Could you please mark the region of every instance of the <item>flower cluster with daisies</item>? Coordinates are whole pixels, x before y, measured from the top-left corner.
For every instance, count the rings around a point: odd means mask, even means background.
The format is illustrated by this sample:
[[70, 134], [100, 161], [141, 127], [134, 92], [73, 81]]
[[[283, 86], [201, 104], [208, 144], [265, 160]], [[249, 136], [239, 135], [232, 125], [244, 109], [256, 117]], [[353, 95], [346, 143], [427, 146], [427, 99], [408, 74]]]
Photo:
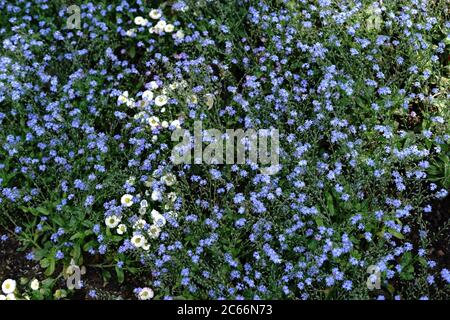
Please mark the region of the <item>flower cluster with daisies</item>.
[[[14, 244], [35, 274], [31, 277], [0, 267], [1, 300], [26, 299], [115, 298], [140, 299], [390, 299], [448, 299], [450, 295], [450, 244], [446, 236], [450, 227], [450, 125], [450, 27], [445, 0], [409, 0], [399, 1], [359, 0], [339, 1], [321, 0], [151, 1], [134, 0], [79, 2], [80, 28], [69, 29], [67, 7], [48, 0], [1, 1], [0, 12], [0, 251]], [[201, 120], [200, 141], [189, 137], [183, 151], [192, 153], [216, 140], [233, 141], [227, 130], [278, 130], [278, 170], [270, 175], [249, 156], [232, 164], [174, 162], [174, 133], [181, 129], [193, 132]], [[99, 283], [119, 283], [122, 292], [110, 294]], [[250, 152], [250, 137], [237, 137], [245, 152]], [[205, 134], [208, 128], [217, 129], [217, 138]]]

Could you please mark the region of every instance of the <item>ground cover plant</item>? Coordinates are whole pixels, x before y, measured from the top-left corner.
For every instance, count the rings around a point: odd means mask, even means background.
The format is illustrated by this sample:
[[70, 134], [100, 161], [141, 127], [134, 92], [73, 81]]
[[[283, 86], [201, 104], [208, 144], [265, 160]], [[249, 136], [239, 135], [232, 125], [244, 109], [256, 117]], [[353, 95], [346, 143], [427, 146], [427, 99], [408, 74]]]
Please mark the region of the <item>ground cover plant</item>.
[[[0, 0], [0, 284], [0, 299], [370, 299], [449, 299], [450, 290], [450, 144], [450, 55], [450, 26], [448, 1], [440, 0], [359, 1], [355, 0], [246, 0], [122, 1]], [[193, 133], [201, 122], [200, 142], [191, 137], [183, 147], [186, 155], [220, 140], [232, 141], [226, 130], [267, 130], [269, 136], [278, 131], [277, 162], [270, 165], [233, 155], [230, 164], [193, 158], [180, 164], [173, 158], [182, 137], [173, 138], [181, 129]], [[251, 149], [250, 136], [236, 140]], [[221, 133], [211, 138], [208, 129]]]

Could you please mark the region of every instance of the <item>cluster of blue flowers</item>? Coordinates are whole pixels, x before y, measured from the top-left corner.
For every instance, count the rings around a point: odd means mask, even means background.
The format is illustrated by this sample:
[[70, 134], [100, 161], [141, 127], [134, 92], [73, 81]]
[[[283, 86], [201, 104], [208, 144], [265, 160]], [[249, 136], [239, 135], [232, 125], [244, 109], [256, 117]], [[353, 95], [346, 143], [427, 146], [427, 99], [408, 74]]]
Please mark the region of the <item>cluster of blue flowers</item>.
[[[0, 224], [28, 248], [27, 259], [38, 261], [50, 277], [58, 263], [67, 267], [72, 259], [89, 270], [92, 261], [122, 282], [133, 278], [143, 283], [133, 291], [139, 299], [186, 297], [208, 299], [353, 299], [357, 298], [408, 299], [450, 297], [450, 267], [436, 256], [432, 233], [447, 232], [444, 219], [440, 231], [431, 223], [437, 204], [447, 200], [450, 176], [438, 162], [450, 157], [449, 70], [450, 22], [445, 20], [446, 1], [416, 0], [399, 1], [259, 0], [213, 1], [168, 1], [150, 6], [144, 1], [80, 2], [80, 29], [67, 29], [68, 12], [53, 1], [39, 0], [0, 1], [0, 141]], [[174, 164], [172, 133], [179, 129], [193, 130], [195, 121], [202, 121], [204, 129], [278, 129], [280, 136], [278, 173], [266, 175], [261, 165], [248, 160], [243, 164]], [[379, 271], [381, 286], [372, 291], [367, 270], [372, 265]], [[84, 282], [88, 298], [97, 298], [96, 290]]]

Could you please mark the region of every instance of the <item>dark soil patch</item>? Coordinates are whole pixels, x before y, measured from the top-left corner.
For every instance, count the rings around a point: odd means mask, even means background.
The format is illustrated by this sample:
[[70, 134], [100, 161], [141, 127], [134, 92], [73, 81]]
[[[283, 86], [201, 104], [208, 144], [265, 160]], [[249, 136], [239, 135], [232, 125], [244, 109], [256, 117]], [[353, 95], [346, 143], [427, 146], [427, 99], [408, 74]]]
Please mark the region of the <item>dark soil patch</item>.
[[[149, 284], [149, 280], [145, 276], [139, 275], [137, 277], [125, 272], [125, 280], [121, 285], [117, 280], [114, 268], [104, 268], [90, 267], [89, 258], [86, 262], [87, 267], [86, 270], [86, 274], [82, 276], [84, 287], [79, 290], [75, 290], [72, 299], [76, 299], [80, 300], [85, 299], [109, 299], [122, 300], [137, 299], [133, 291], [136, 288], [145, 286]], [[107, 271], [112, 277], [105, 282], [104, 275]], [[92, 297], [88, 295], [91, 290], [95, 290], [97, 297]]]
[[439, 268], [450, 268], [450, 200], [450, 196], [447, 197], [439, 201], [435, 201], [432, 205], [433, 211], [426, 215], [425, 219], [429, 224], [429, 229], [431, 233], [435, 238], [433, 245], [433, 250], [431, 254], [433, 258], [438, 264]]
[[25, 277], [29, 279], [38, 278], [42, 278], [41, 274], [42, 272], [38, 264], [34, 261], [30, 261], [25, 258], [25, 252], [17, 250], [20, 246], [16, 240], [10, 238], [5, 241], [0, 241], [0, 281], [10, 278], [16, 280], [17, 280], [21, 277]]
[[[437, 299], [441, 299], [448, 300], [450, 293], [447, 289], [447, 283], [443, 280], [439, 274], [441, 270], [445, 268], [450, 269], [450, 196], [443, 199], [436, 200], [431, 203], [432, 207], [432, 212], [423, 214], [423, 219], [426, 223], [427, 238], [431, 241], [426, 257], [438, 263], [432, 270], [428, 269], [432, 275], [436, 271], [435, 278], [435, 285], [422, 287], [422, 289], [427, 289], [429, 293]], [[402, 280], [398, 276], [389, 281], [396, 290], [394, 294], [398, 294], [403, 298], [410, 299], [411, 297], [418, 298], [417, 294], [420, 289], [410, 285], [411, 281]], [[408, 241], [412, 243], [414, 247], [413, 254], [417, 256], [421, 241], [419, 233], [423, 228], [418, 224], [411, 221], [412, 230], [408, 237]], [[418, 263], [415, 266], [415, 275], [416, 279], [424, 276], [423, 270]], [[402, 259], [398, 257], [397, 263], [401, 264]]]
[[[138, 277], [125, 273], [125, 280], [123, 284], [119, 284], [115, 275], [114, 268], [107, 269], [103, 268], [89, 267], [90, 263], [95, 261], [95, 257], [86, 257], [86, 274], [82, 275], [83, 287], [78, 290], [75, 289], [67, 298], [76, 300], [95, 299], [106, 299], [110, 300], [119, 299], [137, 299], [133, 292], [135, 288], [144, 286], [149, 284], [151, 278], [140, 275]], [[4, 280], [10, 278], [17, 281], [24, 276], [28, 280], [36, 278], [41, 281], [47, 278], [44, 274], [44, 270], [40, 268], [39, 262], [34, 261], [30, 261], [26, 259], [26, 252], [21, 250], [21, 246], [19, 242], [12, 237], [5, 241], [0, 241], [0, 283]], [[66, 281], [61, 277], [54, 289], [66, 289]], [[104, 272], [109, 270], [111, 277], [106, 283], [104, 280]], [[52, 277], [54, 277], [62, 271], [62, 266], [59, 265]], [[89, 292], [94, 289], [97, 297], [90, 297]]]

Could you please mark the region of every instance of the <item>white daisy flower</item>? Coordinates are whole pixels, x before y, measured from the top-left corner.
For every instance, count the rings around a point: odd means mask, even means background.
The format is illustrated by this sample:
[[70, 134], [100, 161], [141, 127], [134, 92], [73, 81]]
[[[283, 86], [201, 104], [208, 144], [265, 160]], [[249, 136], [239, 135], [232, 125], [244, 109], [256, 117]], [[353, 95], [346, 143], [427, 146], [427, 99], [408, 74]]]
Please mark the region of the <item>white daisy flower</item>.
[[134, 115], [134, 119], [136, 119], [136, 120], [144, 117], [145, 113], [141, 111], [141, 112], [138, 113]]
[[132, 186], [134, 185], [136, 181], [136, 177], [132, 176], [131, 176], [126, 180], [126, 184], [127, 183]]
[[145, 245], [146, 240], [145, 239], [142, 235], [138, 234], [136, 234], [131, 238], [131, 242], [134, 247], [139, 248], [140, 248]]
[[172, 33], [174, 30], [174, 25], [170, 24], [168, 24], [164, 27], [164, 31], [167, 33]]
[[164, 128], [168, 128], [169, 127], [169, 123], [167, 121], [163, 121], [161, 124], [162, 127]]
[[153, 220], [154, 224], [160, 227], [164, 226], [166, 224], [166, 220], [164, 216], [157, 211], [152, 209], [151, 216]]
[[133, 196], [129, 194], [126, 194], [121, 197], [121, 204], [126, 207], [129, 207], [133, 205]]
[[176, 182], [176, 176], [174, 174], [170, 173], [169, 173], [165, 175], [161, 178], [161, 181], [165, 183], [167, 186], [171, 186], [175, 184]]
[[171, 192], [168, 194], [168, 198], [171, 202], [175, 202], [175, 201], [177, 198], [177, 196], [175, 192]]
[[157, 239], [159, 237], [161, 230], [157, 225], [154, 224], [150, 226], [148, 230], [148, 235], [153, 239]]
[[39, 281], [37, 279], [33, 279], [30, 283], [30, 288], [35, 291], [39, 289], [40, 285]]
[[151, 81], [149, 84], [151, 90], [154, 90], [159, 88], [159, 86], [156, 81]]
[[127, 232], [127, 228], [125, 224], [120, 224], [117, 228], [117, 234], [122, 235]]
[[143, 250], [148, 251], [150, 249], [150, 245], [146, 240], [146, 242], [142, 247]]
[[151, 140], [154, 144], [158, 139], [158, 136], [157, 135], [153, 135]]
[[111, 229], [117, 227], [117, 226], [120, 222], [120, 217], [119, 219], [116, 215], [112, 215], [108, 217], [106, 217], [105, 222], [106, 226]]
[[139, 99], [138, 104], [137, 106], [142, 109], [143, 109], [147, 106], [149, 105], [149, 101], [145, 100], [140, 100]]
[[153, 298], [154, 297], [154, 293], [152, 289], [145, 287], [146, 288], [142, 288], [138, 295], [139, 299], [142, 300], [149, 300]]
[[161, 107], [167, 104], [168, 100], [168, 97], [165, 95], [160, 95], [155, 98], [155, 105], [159, 107]]
[[160, 20], [155, 26], [155, 28], [159, 33], [164, 31], [165, 28], [167, 24], [166, 21], [162, 20]]
[[129, 101], [128, 100], [129, 95], [128, 91], [124, 91], [118, 98], [118, 105], [125, 104]]
[[180, 39], [180, 40], [184, 38], [184, 36], [185, 36], [183, 31], [182, 30], [178, 30], [173, 36], [174, 38], [179, 39]]
[[144, 228], [147, 223], [146, 220], [142, 219], [139, 219], [134, 223], [133, 228], [135, 229], [139, 229], [139, 230]]
[[4, 281], [2, 285], [2, 290], [6, 295], [10, 294], [14, 292], [16, 288], [16, 281], [11, 279], [8, 279]]
[[153, 92], [149, 90], [147, 90], [143, 92], [142, 97], [144, 99], [147, 101], [149, 101], [153, 100], [154, 96]]
[[169, 85], [169, 89], [174, 90], [178, 88], [179, 84], [176, 82], [173, 83]]
[[198, 103], [198, 99], [196, 95], [195, 96], [194, 94], [186, 98], [186, 101], [187, 103], [196, 104]]
[[146, 181], [144, 181], [144, 186], [149, 187], [151, 187], [152, 184], [154, 179], [152, 177], [148, 177]]
[[162, 11], [159, 9], [152, 9], [149, 13], [149, 17], [155, 20], [156, 20], [160, 19], [162, 15]]
[[132, 99], [128, 99], [125, 104], [127, 105], [127, 107], [131, 108], [135, 107], [135, 100], [131, 98]]
[[154, 201], [158, 201], [162, 200], [162, 193], [160, 191], [156, 190], [154, 190], [151, 195], [151, 199]]
[[136, 34], [136, 29], [132, 28], [134, 29], [130, 29], [126, 31], [126, 36], [131, 37], [135, 36]]
[[177, 219], [178, 217], [178, 213], [174, 211], [170, 211], [166, 213], [170, 216], [168, 217], [170, 217], [174, 219]]
[[160, 215], [159, 211], [153, 209], [150, 214], [151, 214], [152, 219], [154, 219], [155, 216]]
[[16, 295], [15, 297], [14, 293], [11, 293], [6, 295], [6, 300], [16, 300]]
[[148, 21], [148, 20], [140, 16], [138, 16], [134, 18], [134, 22], [136, 25], [140, 25], [143, 26], [147, 25]]
[[160, 121], [158, 117], [154, 116], [153, 116], [148, 119], [148, 123], [151, 127], [153, 129], [159, 126], [160, 125]]

